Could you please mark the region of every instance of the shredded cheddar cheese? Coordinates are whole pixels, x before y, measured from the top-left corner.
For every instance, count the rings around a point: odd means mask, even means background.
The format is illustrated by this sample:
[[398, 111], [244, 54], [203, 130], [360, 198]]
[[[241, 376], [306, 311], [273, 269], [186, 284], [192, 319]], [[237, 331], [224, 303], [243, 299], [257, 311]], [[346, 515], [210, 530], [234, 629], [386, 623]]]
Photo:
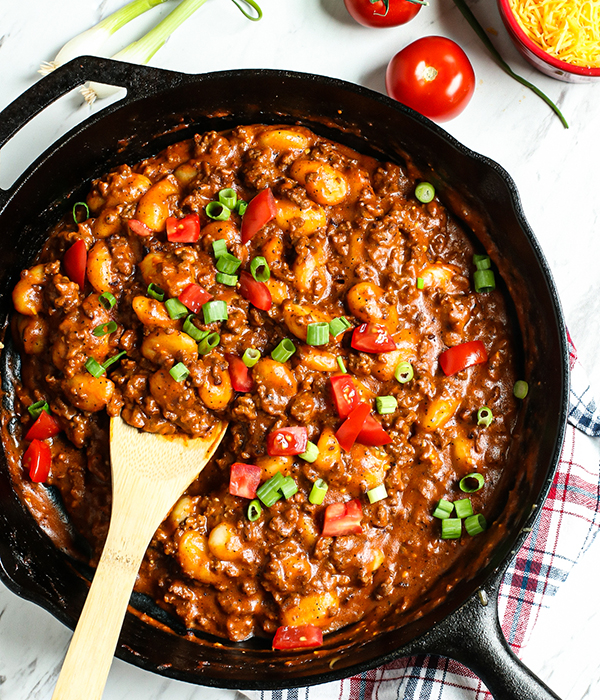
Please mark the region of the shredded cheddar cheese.
[[517, 20], [529, 38], [552, 56], [576, 66], [585, 67], [600, 67], [600, 0], [510, 0], [510, 4]]

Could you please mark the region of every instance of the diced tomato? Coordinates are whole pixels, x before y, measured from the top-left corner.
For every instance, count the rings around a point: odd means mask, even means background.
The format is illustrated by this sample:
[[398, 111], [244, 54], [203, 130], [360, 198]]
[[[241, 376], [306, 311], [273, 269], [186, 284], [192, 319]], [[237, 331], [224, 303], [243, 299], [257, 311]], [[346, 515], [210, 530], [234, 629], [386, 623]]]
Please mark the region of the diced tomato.
[[152, 229], [142, 222], [136, 219], [130, 219], [128, 222], [128, 226], [132, 232], [141, 237], [148, 237], [154, 234], [153, 233]]
[[195, 283], [190, 283], [178, 297], [178, 300], [194, 313], [198, 313], [206, 302], [214, 297], [202, 287]]
[[308, 624], [309, 625], [279, 627], [275, 634], [272, 645], [274, 649], [287, 649], [310, 648], [321, 646], [323, 643], [323, 637], [322, 630], [314, 625]]
[[382, 426], [372, 415], [368, 415], [359, 434], [356, 439], [357, 442], [363, 445], [372, 446], [379, 446], [389, 444], [392, 440], [392, 439]]
[[242, 359], [232, 354], [226, 354], [225, 356], [229, 364], [229, 373], [233, 390], [240, 392], [249, 392], [253, 386], [253, 380], [248, 367], [244, 363]]
[[363, 515], [361, 505], [359, 499], [355, 499], [345, 503], [335, 503], [327, 506], [325, 511], [322, 535], [330, 537], [335, 536], [353, 534], [357, 534], [362, 532], [361, 520]]
[[470, 366], [486, 362], [488, 357], [485, 347], [481, 341], [477, 340], [451, 347], [439, 355], [439, 363], [444, 373], [448, 376], [452, 375]]
[[239, 278], [239, 285], [238, 290], [241, 296], [248, 301], [254, 306], [259, 309], [267, 311], [271, 308], [272, 302], [271, 292], [265, 283], [255, 280], [251, 274], [245, 271], [242, 271]]
[[78, 239], [65, 253], [63, 259], [63, 263], [65, 271], [70, 280], [78, 284], [82, 292], [85, 284], [87, 257], [87, 251], [85, 243], [82, 239]]
[[392, 351], [397, 349], [396, 344], [385, 328], [384, 326], [372, 323], [364, 323], [354, 329], [352, 337], [351, 345], [354, 349], [370, 353], [380, 353]]
[[57, 420], [51, 415], [44, 410], [42, 410], [39, 416], [31, 426], [25, 435], [25, 439], [29, 441], [36, 439], [41, 440], [55, 436], [62, 430]]
[[255, 236], [258, 231], [268, 222], [276, 216], [276, 205], [274, 197], [270, 189], [266, 188], [253, 198], [249, 203], [243, 217], [241, 227], [241, 235], [242, 243], [245, 243]]
[[249, 499], [255, 498], [257, 489], [261, 480], [262, 469], [258, 466], [250, 464], [238, 463], [231, 464], [229, 490], [230, 494]]
[[338, 429], [336, 433], [336, 437], [340, 445], [345, 451], [349, 451], [360, 433], [367, 417], [370, 412], [370, 408], [368, 404], [364, 403], [358, 403], [351, 411], [349, 415]]
[[25, 452], [23, 458], [23, 467], [29, 471], [29, 475], [32, 481], [39, 483], [45, 482], [49, 474], [51, 463], [51, 452], [48, 444], [35, 438]]
[[198, 241], [200, 234], [200, 222], [198, 214], [190, 214], [180, 219], [173, 217], [167, 217], [166, 224], [167, 237], [169, 241], [174, 242], [192, 243]]
[[269, 456], [292, 455], [301, 454], [306, 451], [308, 440], [307, 428], [303, 426], [289, 426], [287, 427], [274, 430], [267, 436], [267, 452]]
[[331, 377], [330, 381], [331, 385], [333, 402], [340, 418], [346, 419], [359, 400], [358, 392], [353, 380], [350, 376], [345, 374]]

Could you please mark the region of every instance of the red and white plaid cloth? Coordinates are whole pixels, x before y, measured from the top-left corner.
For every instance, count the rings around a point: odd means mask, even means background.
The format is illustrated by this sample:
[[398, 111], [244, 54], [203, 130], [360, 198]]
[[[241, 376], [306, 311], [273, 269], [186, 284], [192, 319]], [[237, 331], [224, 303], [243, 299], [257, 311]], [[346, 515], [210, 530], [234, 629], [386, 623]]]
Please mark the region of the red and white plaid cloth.
[[[553, 484], [534, 528], [507, 570], [500, 589], [499, 612], [505, 637], [516, 654], [526, 645], [541, 611], [548, 607], [561, 582], [565, 581], [574, 565], [590, 546], [600, 527], [600, 467], [597, 444], [592, 438], [600, 436], [600, 412], [593, 399], [587, 379], [570, 338], [571, 387], [569, 420], [561, 457]], [[252, 700], [402, 700], [492, 700], [492, 696], [480, 680], [469, 669], [449, 658], [422, 655], [399, 659], [389, 664], [343, 680], [322, 685], [279, 691], [243, 691]]]

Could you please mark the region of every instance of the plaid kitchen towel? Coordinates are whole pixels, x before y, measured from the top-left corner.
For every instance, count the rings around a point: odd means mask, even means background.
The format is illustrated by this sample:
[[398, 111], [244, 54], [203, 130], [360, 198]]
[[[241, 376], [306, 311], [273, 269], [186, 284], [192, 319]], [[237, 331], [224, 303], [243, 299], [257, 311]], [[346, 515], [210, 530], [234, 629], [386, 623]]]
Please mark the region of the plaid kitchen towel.
[[[560, 461], [551, 489], [534, 528], [506, 572], [500, 589], [499, 612], [504, 635], [517, 655], [527, 642], [542, 609], [547, 608], [550, 600], [582, 554], [588, 549], [600, 527], [600, 466], [597, 446], [591, 438], [600, 436], [600, 411], [596, 406], [583, 368], [569, 336], [571, 379], [569, 422]], [[338, 682], [285, 691], [243, 691], [252, 700], [415, 700], [422, 698], [433, 700], [492, 700], [492, 696], [478, 678], [466, 667], [448, 658], [425, 655], [399, 659], [389, 664]]]

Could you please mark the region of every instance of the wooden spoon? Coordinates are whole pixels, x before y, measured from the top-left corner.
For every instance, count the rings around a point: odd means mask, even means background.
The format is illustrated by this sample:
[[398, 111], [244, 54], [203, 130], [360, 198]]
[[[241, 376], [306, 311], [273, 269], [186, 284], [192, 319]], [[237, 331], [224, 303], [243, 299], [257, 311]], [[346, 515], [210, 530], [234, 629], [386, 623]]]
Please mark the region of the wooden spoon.
[[176, 501], [205, 466], [218, 447], [227, 429], [227, 422], [220, 422], [207, 437], [194, 439], [183, 436], [163, 436], [139, 431], [125, 423], [121, 418], [112, 418], [110, 429], [110, 443], [112, 474], [112, 509], [107, 539], [84, 606], [65, 658], [52, 700], [100, 700], [106, 682], [131, 593], [143, 558], [151, 538]]

